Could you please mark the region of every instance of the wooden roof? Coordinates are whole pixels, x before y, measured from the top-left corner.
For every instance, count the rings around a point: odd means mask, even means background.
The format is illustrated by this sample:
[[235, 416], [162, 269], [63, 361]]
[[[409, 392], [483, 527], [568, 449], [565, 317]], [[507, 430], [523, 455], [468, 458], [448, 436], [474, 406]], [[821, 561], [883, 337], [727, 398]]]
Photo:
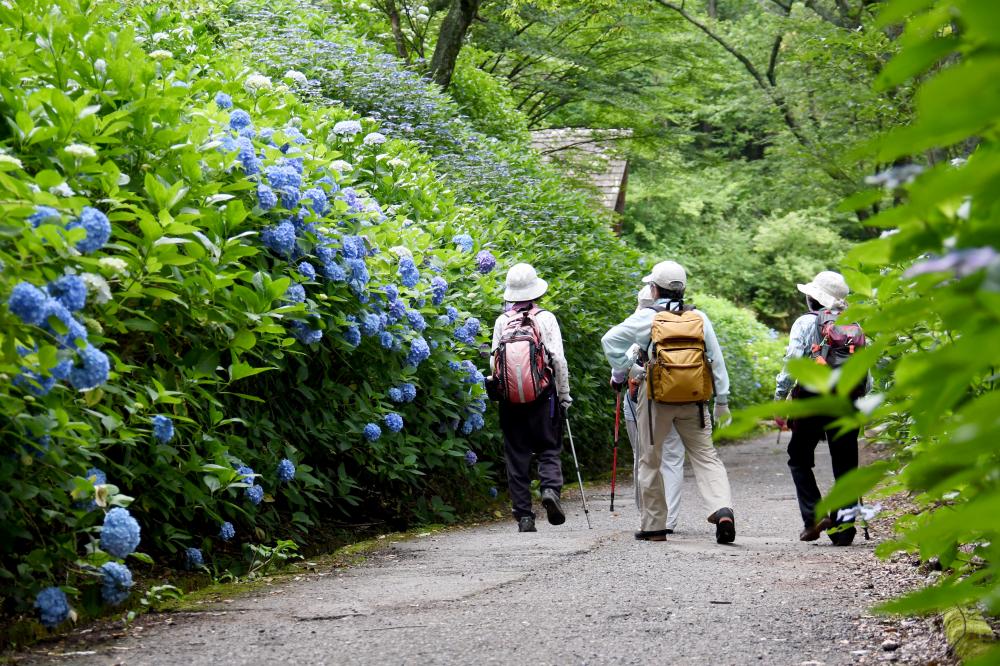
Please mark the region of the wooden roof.
[[562, 166], [569, 176], [578, 178], [594, 188], [600, 205], [608, 210], [623, 212], [628, 160], [618, 152], [616, 144], [620, 139], [631, 136], [631, 130], [617, 129], [563, 128], [531, 131], [531, 145], [542, 155], [543, 159]]

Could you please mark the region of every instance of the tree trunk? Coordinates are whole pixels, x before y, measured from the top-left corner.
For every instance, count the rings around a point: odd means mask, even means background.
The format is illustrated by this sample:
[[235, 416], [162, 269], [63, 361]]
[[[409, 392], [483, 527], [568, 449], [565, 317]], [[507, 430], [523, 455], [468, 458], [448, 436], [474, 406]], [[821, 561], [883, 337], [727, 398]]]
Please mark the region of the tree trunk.
[[445, 89], [449, 86], [463, 41], [481, 3], [481, 0], [452, 0], [451, 7], [440, 28], [438, 37], [431, 63], [430, 70], [432, 80]]
[[713, 19], [718, 19], [718, 13], [717, 0], [707, 0], [707, 4], [706, 11], [708, 16]]
[[398, 56], [405, 61], [409, 62], [408, 51], [406, 47], [406, 42], [405, 37], [402, 32], [399, 12], [394, 0], [387, 0], [385, 3], [385, 9], [388, 15], [395, 44]]

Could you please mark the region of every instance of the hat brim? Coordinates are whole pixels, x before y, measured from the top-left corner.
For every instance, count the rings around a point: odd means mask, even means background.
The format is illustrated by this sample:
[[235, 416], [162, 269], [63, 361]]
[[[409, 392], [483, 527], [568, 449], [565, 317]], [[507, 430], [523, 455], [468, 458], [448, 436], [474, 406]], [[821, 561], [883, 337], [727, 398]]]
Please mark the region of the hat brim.
[[838, 302], [838, 299], [820, 288], [811, 282], [806, 284], [798, 284], [797, 287], [800, 292], [812, 298], [818, 302], [824, 307], [831, 307]]
[[548, 285], [546, 281], [540, 278], [538, 278], [531, 284], [517, 289], [509, 287], [505, 289], [504, 296], [505, 301], [512, 302], [520, 302], [534, 300], [541, 297], [547, 290]]

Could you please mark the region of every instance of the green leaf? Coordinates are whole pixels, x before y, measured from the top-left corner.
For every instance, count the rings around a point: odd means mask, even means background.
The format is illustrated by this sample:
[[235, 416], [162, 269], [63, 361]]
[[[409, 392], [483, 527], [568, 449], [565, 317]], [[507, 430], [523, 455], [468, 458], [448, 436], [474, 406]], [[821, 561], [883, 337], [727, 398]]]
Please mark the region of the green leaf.
[[238, 362], [229, 366], [230, 382], [235, 381], [269, 371], [276, 369], [272, 367], [263, 367], [255, 368], [246, 363]]

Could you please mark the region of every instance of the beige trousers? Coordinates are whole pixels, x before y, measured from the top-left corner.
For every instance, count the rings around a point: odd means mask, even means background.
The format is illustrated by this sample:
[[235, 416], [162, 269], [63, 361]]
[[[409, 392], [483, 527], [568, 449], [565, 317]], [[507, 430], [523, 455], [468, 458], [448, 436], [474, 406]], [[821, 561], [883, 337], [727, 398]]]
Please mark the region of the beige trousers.
[[[639, 488], [641, 531], [660, 531], [666, 528], [668, 512], [661, 469], [664, 441], [675, 428], [682, 441], [693, 470], [699, 491], [710, 514], [721, 508], [732, 507], [731, 492], [726, 470], [712, 442], [712, 426], [707, 406], [703, 409], [699, 404], [669, 405], [648, 401], [646, 395], [647, 386], [642, 384], [638, 397], [638, 410], [636, 424], [639, 437], [639, 459], [637, 479]], [[652, 412], [652, 430], [650, 426], [650, 408]]]

